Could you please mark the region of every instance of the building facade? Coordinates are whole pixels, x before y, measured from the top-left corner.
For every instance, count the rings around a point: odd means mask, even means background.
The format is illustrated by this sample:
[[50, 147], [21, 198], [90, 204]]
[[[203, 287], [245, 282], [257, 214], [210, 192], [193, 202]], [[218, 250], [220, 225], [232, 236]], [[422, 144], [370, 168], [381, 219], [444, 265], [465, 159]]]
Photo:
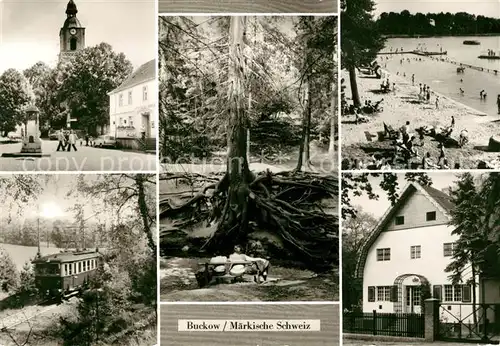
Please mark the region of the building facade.
[[157, 125], [155, 121], [157, 118], [157, 97], [158, 93], [156, 79], [156, 60], [151, 60], [141, 66], [135, 71], [117, 88], [109, 93], [110, 109], [109, 134], [114, 137], [123, 145], [127, 147], [134, 147], [133, 143], [138, 140], [156, 141], [157, 133]]
[[[357, 267], [357, 276], [363, 280], [363, 312], [375, 311], [384, 313], [422, 313], [422, 299], [433, 297], [439, 299], [450, 314], [465, 317], [472, 313], [473, 287], [467, 283], [472, 276], [471, 267], [465, 270], [461, 284], [453, 285], [449, 277], [451, 273], [445, 272], [445, 268], [452, 260], [453, 252], [458, 236], [452, 234], [453, 228], [449, 223], [451, 219], [450, 212], [454, 207], [448, 195], [441, 191], [414, 183], [410, 183], [394, 206], [387, 211], [375, 228], [363, 248]], [[475, 287], [476, 302], [480, 302], [480, 286]], [[446, 319], [446, 314], [442, 310], [442, 318]]]
[[67, 16], [62, 28], [61, 27], [59, 35], [60, 39], [60, 46], [59, 61], [67, 59], [76, 53], [76, 52], [85, 48], [85, 28], [81, 24], [79, 20], [76, 15], [78, 12], [77, 7], [73, 0], [70, 0], [67, 5], [66, 11], [65, 12]]

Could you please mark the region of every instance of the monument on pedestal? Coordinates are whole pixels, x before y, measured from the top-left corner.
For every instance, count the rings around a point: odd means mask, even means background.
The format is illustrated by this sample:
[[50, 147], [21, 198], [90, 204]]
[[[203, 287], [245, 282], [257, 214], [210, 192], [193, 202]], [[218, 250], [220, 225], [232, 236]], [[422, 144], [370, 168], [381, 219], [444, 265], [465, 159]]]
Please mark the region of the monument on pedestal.
[[22, 147], [20, 153], [6, 153], [2, 154], [2, 157], [34, 157], [51, 156], [48, 154], [42, 154], [42, 143], [40, 138], [39, 119], [39, 111], [35, 105], [31, 105], [25, 110], [26, 115], [24, 127], [24, 134], [22, 142]]
[[21, 153], [42, 153], [39, 125], [39, 111], [35, 106], [31, 105], [26, 110], [25, 135], [22, 142], [22, 146]]

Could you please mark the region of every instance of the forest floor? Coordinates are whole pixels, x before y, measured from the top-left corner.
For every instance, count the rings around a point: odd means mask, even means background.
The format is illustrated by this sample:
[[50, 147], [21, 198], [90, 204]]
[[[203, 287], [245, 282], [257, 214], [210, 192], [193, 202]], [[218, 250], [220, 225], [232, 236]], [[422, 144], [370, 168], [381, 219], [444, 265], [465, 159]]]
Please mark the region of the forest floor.
[[[377, 133], [384, 130], [384, 122], [397, 130], [403, 126], [406, 121], [410, 121], [410, 132], [414, 132], [416, 128], [423, 126], [448, 127], [451, 123], [451, 116], [455, 117], [455, 127], [451, 137], [457, 140], [461, 131], [467, 129], [469, 137], [469, 142], [464, 148], [446, 148], [445, 152], [450, 168], [454, 168], [457, 162], [463, 169], [477, 168], [479, 161], [486, 161], [495, 167], [500, 165], [500, 153], [487, 152], [488, 141], [490, 137], [499, 133], [500, 126], [497, 118], [492, 117], [453, 100], [443, 95], [436, 94], [431, 96], [431, 103], [422, 102], [418, 100], [419, 88], [417, 83], [413, 87], [411, 81], [396, 75], [391, 75], [390, 80], [396, 84], [396, 91], [383, 94], [379, 92], [381, 80], [370, 76], [358, 75], [357, 83], [362, 103], [371, 99], [373, 103], [383, 99], [383, 111], [374, 115], [366, 115], [370, 122], [355, 124], [355, 115], [346, 115], [341, 118], [342, 126], [342, 159], [349, 159], [352, 165], [354, 159], [362, 160], [365, 165], [372, 161], [372, 155], [390, 158], [394, 150], [390, 140], [381, 142], [377, 140]], [[422, 155], [429, 152], [435, 165], [439, 156], [438, 142], [426, 135], [423, 147], [417, 146], [419, 156], [411, 162], [411, 168], [421, 168]], [[351, 95], [349, 77], [347, 73], [343, 70], [343, 76], [346, 80], [346, 95]], [[404, 162], [398, 162], [390, 166], [400, 170], [405, 168]], [[440, 96], [439, 109], [434, 104], [436, 95]], [[372, 137], [368, 139], [367, 133]]]
[[[166, 172], [175, 173], [187, 172], [191, 173], [206, 174], [226, 171], [225, 156], [225, 151], [214, 153], [213, 157], [209, 159], [196, 162], [189, 162], [161, 164], [162, 171]], [[291, 171], [297, 166], [298, 158], [298, 149], [293, 149], [287, 152], [278, 153], [273, 160], [257, 155], [252, 155], [249, 160], [251, 171], [258, 172], [269, 170], [273, 172]], [[304, 164], [303, 170], [324, 174], [332, 174], [338, 172], [338, 146], [335, 142], [335, 150], [333, 155], [329, 154], [327, 149], [317, 144], [313, 140], [310, 145], [310, 161], [311, 165], [307, 168]]]
[[339, 297], [338, 271], [333, 271], [328, 274], [317, 274], [311, 271], [292, 268], [288, 268], [273, 264], [271, 259], [271, 268], [267, 282], [259, 284], [255, 283], [252, 276], [246, 276], [244, 282], [214, 284], [202, 289], [198, 288], [195, 274], [199, 268], [199, 264], [210, 259], [204, 258], [188, 258], [173, 257], [160, 259], [160, 301], [337, 301]]

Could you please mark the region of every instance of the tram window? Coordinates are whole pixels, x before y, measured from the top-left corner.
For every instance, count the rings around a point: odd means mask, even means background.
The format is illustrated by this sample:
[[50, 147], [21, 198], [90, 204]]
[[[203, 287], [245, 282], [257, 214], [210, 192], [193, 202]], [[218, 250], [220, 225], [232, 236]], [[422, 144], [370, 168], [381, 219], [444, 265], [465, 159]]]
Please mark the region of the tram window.
[[73, 270], [72, 269], [72, 265], [70, 262], [69, 267], [69, 275], [72, 275]]
[[68, 274], [68, 265], [66, 264], [64, 264], [64, 276], [67, 276]]
[[78, 262], [78, 273], [81, 273], [82, 271], [82, 262]]

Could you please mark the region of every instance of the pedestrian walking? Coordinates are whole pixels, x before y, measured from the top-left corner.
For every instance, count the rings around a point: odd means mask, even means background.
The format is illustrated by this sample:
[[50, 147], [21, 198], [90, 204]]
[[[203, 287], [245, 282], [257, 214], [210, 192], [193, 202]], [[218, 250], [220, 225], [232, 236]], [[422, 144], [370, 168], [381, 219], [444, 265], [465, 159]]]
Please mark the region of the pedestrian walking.
[[74, 130], [70, 130], [70, 133], [68, 137], [68, 146], [67, 151], [70, 152], [71, 150], [71, 148], [72, 146], [75, 152], [77, 151], [76, 144], [75, 146], [77, 139], [78, 139], [76, 135], [73, 131]]
[[59, 130], [57, 134], [58, 141], [58, 145], [56, 151], [60, 151], [60, 149], [63, 151], [65, 151], [66, 146], [65, 141], [66, 143], [66, 139], [62, 130]]

